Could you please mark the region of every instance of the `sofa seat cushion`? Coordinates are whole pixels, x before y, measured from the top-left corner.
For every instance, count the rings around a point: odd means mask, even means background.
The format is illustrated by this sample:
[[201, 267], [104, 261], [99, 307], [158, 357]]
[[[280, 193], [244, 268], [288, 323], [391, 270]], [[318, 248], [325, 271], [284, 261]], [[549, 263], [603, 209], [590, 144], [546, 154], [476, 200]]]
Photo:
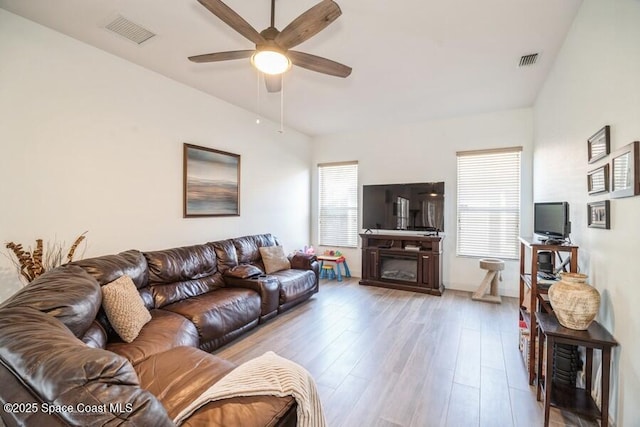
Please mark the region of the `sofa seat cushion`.
[[278, 279], [280, 283], [280, 305], [285, 304], [307, 296], [314, 289], [316, 282], [315, 272], [308, 270], [298, 270], [290, 269], [272, 273], [272, 275]]
[[258, 320], [261, 309], [261, 301], [258, 293], [252, 290], [239, 288], [221, 288], [214, 291], [165, 306], [163, 309], [179, 314], [190, 320], [197, 328], [201, 344], [218, 339], [249, 324]]
[[211, 402], [199, 409], [180, 425], [184, 427], [227, 427], [232, 426], [253, 427], [296, 426], [296, 402], [292, 396], [283, 397], [271, 396], [255, 396], [251, 397], [240, 397]]
[[[155, 395], [165, 408], [172, 420], [195, 399], [235, 368], [233, 363], [198, 349], [187, 347], [178, 347], [167, 351], [154, 355], [134, 366], [140, 382], [141, 387]], [[249, 426], [262, 427], [275, 425], [293, 404], [293, 397], [258, 396], [219, 400], [221, 401], [207, 403], [181, 425], [216, 426], [222, 427], [235, 426]]]
[[235, 368], [233, 363], [193, 347], [177, 347], [166, 351], [155, 354], [144, 360], [134, 365], [141, 387], [149, 391], [157, 397], [166, 409], [172, 420], [195, 399], [211, 386]]
[[175, 347], [182, 346], [198, 347], [199, 344], [197, 328], [186, 318], [170, 311], [159, 309], [154, 309], [150, 311], [152, 319], [144, 325], [136, 339], [132, 343], [127, 343], [120, 340], [108, 343], [106, 348], [128, 359], [131, 363], [135, 364], [155, 354], [163, 352]]

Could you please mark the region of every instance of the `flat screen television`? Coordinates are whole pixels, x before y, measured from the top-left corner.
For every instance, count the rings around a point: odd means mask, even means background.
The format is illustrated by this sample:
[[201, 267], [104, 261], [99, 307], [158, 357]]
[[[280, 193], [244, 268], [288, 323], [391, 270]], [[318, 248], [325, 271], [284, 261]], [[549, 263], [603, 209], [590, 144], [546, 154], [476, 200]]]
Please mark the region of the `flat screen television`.
[[424, 183], [391, 184], [383, 185], [363, 185], [363, 221], [362, 225], [364, 229], [423, 231], [444, 231], [444, 182], [428, 182]]
[[568, 238], [571, 230], [569, 216], [569, 204], [566, 202], [540, 202], [534, 204], [534, 233], [547, 238], [556, 240], [561, 239], [563, 240]]

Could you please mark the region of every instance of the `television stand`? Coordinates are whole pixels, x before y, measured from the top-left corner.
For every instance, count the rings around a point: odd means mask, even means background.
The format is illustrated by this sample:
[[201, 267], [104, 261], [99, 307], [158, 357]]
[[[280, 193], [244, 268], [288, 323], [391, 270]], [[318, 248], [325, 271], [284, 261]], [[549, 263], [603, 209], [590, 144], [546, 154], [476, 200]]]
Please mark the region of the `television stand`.
[[365, 285], [419, 292], [440, 296], [444, 290], [442, 279], [442, 236], [433, 236], [394, 234], [376, 234], [362, 233], [362, 271], [360, 284]]

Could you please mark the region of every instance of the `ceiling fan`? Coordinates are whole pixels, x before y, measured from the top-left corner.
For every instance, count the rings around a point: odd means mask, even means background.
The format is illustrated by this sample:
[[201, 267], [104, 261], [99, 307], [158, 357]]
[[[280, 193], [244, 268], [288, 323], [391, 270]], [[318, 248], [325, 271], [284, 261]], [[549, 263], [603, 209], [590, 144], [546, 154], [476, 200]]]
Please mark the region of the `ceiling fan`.
[[281, 74], [288, 70], [292, 64], [313, 71], [334, 76], [345, 78], [351, 74], [352, 69], [347, 66], [325, 58], [290, 49], [307, 40], [325, 28], [339, 17], [342, 13], [337, 3], [331, 0], [323, 0], [296, 18], [280, 32], [274, 25], [275, 0], [271, 0], [271, 15], [270, 26], [260, 33], [239, 15], [220, 0], [198, 0], [203, 6], [228, 25], [256, 45], [254, 50], [240, 50], [212, 53], [188, 57], [193, 62], [202, 63], [251, 58], [252, 64], [265, 74], [265, 81], [268, 92], [280, 92], [282, 85]]

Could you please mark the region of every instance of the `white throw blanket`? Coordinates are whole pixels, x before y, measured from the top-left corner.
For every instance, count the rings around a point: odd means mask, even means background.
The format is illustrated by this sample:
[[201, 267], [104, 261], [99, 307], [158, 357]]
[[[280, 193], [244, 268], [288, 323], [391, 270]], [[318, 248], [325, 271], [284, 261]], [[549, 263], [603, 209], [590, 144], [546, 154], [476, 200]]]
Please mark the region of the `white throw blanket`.
[[297, 426], [302, 427], [326, 427], [326, 422], [314, 380], [308, 371], [299, 365], [270, 351], [261, 356], [251, 360], [239, 366], [205, 391], [187, 407], [176, 416], [174, 422], [179, 425], [199, 408], [210, 402], [223, 399], [242, 396], [272, 395], [281, 397], [288, 396], [293, 396], [297, 403]]

